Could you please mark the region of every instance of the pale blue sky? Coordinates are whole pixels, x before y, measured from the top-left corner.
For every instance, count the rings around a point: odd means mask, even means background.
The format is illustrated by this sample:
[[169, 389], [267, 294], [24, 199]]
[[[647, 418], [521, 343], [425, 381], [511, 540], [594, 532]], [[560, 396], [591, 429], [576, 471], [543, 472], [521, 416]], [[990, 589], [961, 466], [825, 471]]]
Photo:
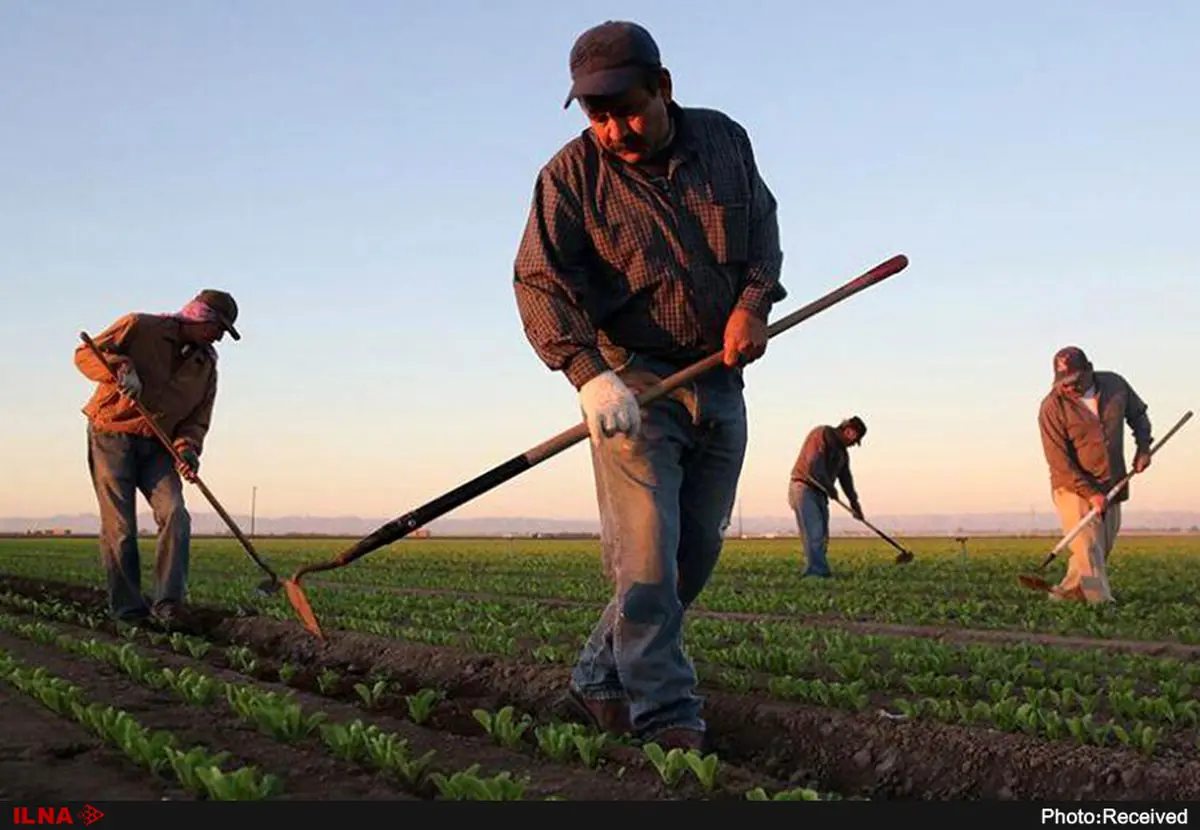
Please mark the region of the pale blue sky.
[[[1196, 313], [1200, 299], [1199, 4], [1192, 2], [942, 2], [746, 3], [440, 2], [411, 11], [398, 1], [16, 3], [0, 4], [0, 332], [0, 516], [93, 510], [80, 408], [93, 388], [70, 363], [80, 329], [96, 334], [124, 311], [173, 311], [203, 286], [229, 289], [240, 301], [242, 342], [222, 344], [221, 387], [203, 475], [228, 508], [244, 511], [257, 484], [259, 513], [398, 515], [571, 425], [579, 416], [573, 388], [542, 366], [523, 337], [512, 294], [511, 267], [538, 166], [585, 125], [578, 109], [563, 110], [569, 46], [580, 31], [607, 18], [636, 18], [656, 35], [681, 103], [722, 108], [749, 129], [763, 173], [779, 200], [787, 313], [898, 252], [912, 259], [907, 271], [779, 337], [748, 374], [751, 440], [740, 494], [745, 515], [786, 514], [786, 475], [807, 429], [857, 411], [871, 431], [852, 459], [867, 513], [1050, 508], [1035, 418], [1056, 348], [1078, 342], [1101, 367], [1122, 371], [1149, 402], [1158, 435], [1200, 399]], [[588, 452], [581, 444], [453, 514], [595, 516]], [[1200, 427], [1188, 425], [1135, 490], [1140, 508], [1200, 509]]]

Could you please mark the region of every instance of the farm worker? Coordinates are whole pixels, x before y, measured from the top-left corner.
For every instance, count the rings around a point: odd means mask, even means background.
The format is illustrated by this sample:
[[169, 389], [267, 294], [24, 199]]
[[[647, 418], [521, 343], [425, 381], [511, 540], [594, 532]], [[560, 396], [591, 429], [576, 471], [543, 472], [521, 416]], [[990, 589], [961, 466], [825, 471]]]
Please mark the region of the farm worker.
[[1073, 540], [1066, 575], [1051, 591], [1051, 599], [1081, 599], [1091, 603], [1113, 602], [1105, 565], [1115, 543], [1121, 524], [1121, 503], [1129, 498], [1129, 485], [1107, 502], [1106, 493], [1128, 473], [1124, 458], [1123, 422], [1129, 423], [1136, 445], [1133, 470], [1140, 473], [1150, 466], [1151, 426], [1146, 404], [1123, 377], [1115, 372], [1095, 370], [1086, 354], [1074, 345], [1061, 348], [1053, 358], [1054, 383], [1040, 405], [1038, 420], [1045, 458], [1048, 464], [1052, 497], [1065, 535], [1093, 508], [1102, 512]]
[[838, 498], [835, 481], [841, 483], [853, 515], [859, 519], [864, 518], [849, 463], [849, 448], [859, 445], [866, 433], [866, 424], [856, 415], [844, 420], [836, 426], [820, 425], [810, 430], [803, 443], [789, 477], [788, 502], [795, 516], [802, 542], [806, 566], [801, 576], [832, 577], [827, 560], [829, 532], [829, 498]]
[[[571, 86], [564, 108], [578, 99], [589, 125], [540, 168], [514, 269], [514, 293], [526, 336], [540, 359], [572, 383], [588, 426], [606, 573], [614, 583], [613, 597], [580, 654], [564, 698], [601, 728], [659, 742], [663, 747], [697, 748], [706, 744], [694, 667], [681, 647], [684, 613], [706, 584], [722, 550], [722, 522], [732, 509], [748, 438], [742, 369], [765, 353], [771, 305], [784, 298], [775, 198], [760, 176], [746, 129], [720, 111], [678, 105], [654, 38], [637, 23], [609, 21], [582, 33], [569, 54]], [[665, 376], [717, 352], [724, 363], [675, 394], [640, 409], [635, 396]]]
[[[211, 421], [217, 387], [217, 354], [213, 343], [222, 340], [226, 330], [237, 341], [241, 337], [234, 325], [239, 310], [232, 296], [220, 290], [203, 290], [177, 313], [162, 315], [132, 313], [122, 316], [93, 340], [119, 375], [115, 385], [85, 343], [76, 348], [74, 359], [77, 369], [99, 385], [83, 409], [88, 421], [88, 464], [99, 506], [101, 555], [107, 574], [110, 611], [118, 619], [132, 623], [150, 616], [167, 623], [174, 617], [183, 598], [189, 565], [190, 519], [183, 496], [181, 476], [194, 481]], [[136, 496], [139, 490], [149, 502], [158, 530], [154, 596], [150, 607], [140, 591], [140, 560], [137, 541]], [[131, 402], [135, 398], [151, 413], [187, 464], [178, 467]]]

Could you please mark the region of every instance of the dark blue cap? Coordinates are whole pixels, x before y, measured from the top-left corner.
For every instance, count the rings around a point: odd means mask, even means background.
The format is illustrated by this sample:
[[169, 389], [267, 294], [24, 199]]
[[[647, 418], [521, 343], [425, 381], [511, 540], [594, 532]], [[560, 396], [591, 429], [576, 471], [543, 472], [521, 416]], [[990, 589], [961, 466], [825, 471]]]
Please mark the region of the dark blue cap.
[[569, 66], [573, 83], [564, 105], [565, 110], [576, 97], [594, 95], [609, 96], [624, 93], [636, 83], [647, 68], [661, 68], [660, 53], [655, 41], [646, 29], [637, 24], [625, 21], [608, 21], [584, 32], [576, 41], [570, 53]]

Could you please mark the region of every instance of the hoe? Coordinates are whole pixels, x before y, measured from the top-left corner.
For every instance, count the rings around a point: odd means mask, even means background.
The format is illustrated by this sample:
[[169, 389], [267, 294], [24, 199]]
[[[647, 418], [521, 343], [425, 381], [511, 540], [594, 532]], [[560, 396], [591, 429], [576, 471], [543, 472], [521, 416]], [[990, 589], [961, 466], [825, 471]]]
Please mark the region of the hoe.
[[[282, 583], [274, 572], [259, 556], [250, 542], [198, 475], [196, 475], [194, 482], [212, 506], [225, 522], [254, 562], [268, 577], [256, 587], [256, 592], [264, 597], [278, 592]], [[170, 439], [138, 400], [131, 399], [138, 412], [150, 427], [159, 441], [172, 456], [177, 464], [183, 465], [184, 461]], [[118, 380], [117, 375], [103, 353], [86, 332], [80, 332], [80, 337], [106, 369], [108, 374], [115, 384]]]
[[[1043, 573], [1046, 568], [1086, 527], [1086, 526], [1101, 513], [1093, 507], [1055, 546], [1039, 566], [1038, 571]], [[1051, 592], [1051, 586], [1043, 577], [1030, 574], [1020, 574], [1017, 579], [1023, 587], [1038, 591]], [[1150, 450], [1151, 457], [1194, 415], [1189, 409], [1179, 420]], [[1109, 501], [1122, 491], [1136, 473], [1131, 470], [1111, 488], [1106, 495], [1106, 501]]]
[[[587, 422], [583, 422], [504, 462], [424, 505], [383, 525], [332, 560], [301, 567], [284, 584], [289, 601], [306, 628], [320, 639], [324, 637], [310, 604], [300, 585], [301, 578], [307, 574], [340, 568], [379, 548], [394, 542], [435, 519], [558, 454], [588, 437]], [[906, 268], [908, 264], [907, 256], [898, 254], [821, 298], [795, 311], [768, 327], [768, 337], [773, 337], [848, 297], [882, 281]], [[722, 364], [722, 352], [715, 353], [677, 372], [642, 392], [637, 398], [639, 405], [645, 406]]]
[[[854, 517], [898, 551], [894, 560], [895, 564], [906, 564], [914, 559], [914, 554], [909, 550], [905, 548], [865, 518]], [[824, 493], [830, 500], [835, 502], [853, 516], [853, 510], [846, 504], [835, 497], [817, 483], [806, 477], [804, 479], [805, 483]]]

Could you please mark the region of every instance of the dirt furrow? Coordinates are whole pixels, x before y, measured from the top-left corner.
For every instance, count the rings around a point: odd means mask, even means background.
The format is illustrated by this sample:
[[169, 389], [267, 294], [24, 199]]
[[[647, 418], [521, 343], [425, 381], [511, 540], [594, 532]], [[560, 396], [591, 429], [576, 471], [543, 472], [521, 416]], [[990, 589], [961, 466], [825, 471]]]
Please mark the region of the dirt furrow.
[[101, 740], [72, 720], [61, 717], [6, 683], [0, 682], [0, 781], [0, 799], [47, 804], [81, 801], [112, 800], [174, 800], [191, 798], [172, 782], [152, 777], [117, 750], [106, 746]]
[[[1039, 741], [1023, 735], [923, 721], [899, 721], [874, 713], [854, 714], [751, 696], [708, 691], [705, 711], [716, 751], [727, 761], [817, 789], [880, 799], [1175, 799], [1200, 797], [1200, 762], [1144, 758], [1128, 750]], [[330, 632], [323, 643], [295, 625], [271, 620], [229, 618], [207, 634], [247, 644], [258, 653], [305, 663], [310, 668], [385, 670], [408, 686], [435, 685], [454, 695], [488, 697], [495, 705], [508, 703], [531, 712], [549, 712], [568, 677], [569, 667], [521, 664], [434, 647], [345, 632]]]
[[[707, 691], [706, 714], [716, 751], [728, 762], [820, 790], [880, 799], [1171, 800], [1200, 798], [1200, 759], [1141, 756], [1131, 750], [1042, 741], [1028, 736], [922, 720], [895, 720], [873, 712], [854, 714], [756, 696]], [[195, 611], [191, 630], [216, 642], [245, 644], [264, 657], [304, 665], [310, 675], [325, 668], [364, 679], [371, 673], [386, 672], [407, 691], [436, 686], [452, 696], [485, 702], [490, 710], [509, 703], [521, 710], [549, 715], [567, 677], [568, 667], [527, 664], [350, 632], [331, 631], [324, 642], [313, 637], [295, 623], [231, 615], [230, 611], [210, 608]], [[39, 596], [36, 584], [23, 593]], [[78, 586], [68, 591], [81, 600]], [[49, 590], [66, 593], [60, 585]]]
[[[735, 612], [693, 608], [688, 613], [690, 617], [749, 622], [786, 622], [805, 626], [843, 630], [854, 634], [921, 638], [951, 642], [1001, 645], [1027, 643], [1070, 649], [1099, 649], [1186, 659], [1200, 659], [1200, 645], [1163, 641], [1143, 641], [1058, 635], [1005, 629], [973, 629], [950, 626], [910, 625], [864, 621], [832, 616], [812, 616], [762, 612]], [[527, 595], [459, 591], [450, 589], [383, 586], [342, 580], [336, 581], [313, 578], [305, 582], [327, 588], [361, 591], [379, 591], [403, 595], [428, 595], [482, 602], [527, 601], [550, 607], [594, 609], [599, 615], [604, 605], [589, 601]]]
[[[591, 770], [574, 758], [560, 763], [536, 754], [532, 726], [518, 750], [497, 746], [471, 713], [476, 707], [496, 711], [503, 705], [491, 696], [459, 697], [437, 703], [426, 726], [405, 719], [406, 696], [393, 692], [376, 701], [370, 712], [357, 707], [356, 681], [371, 685], [369, 673], [347, 665], [333, 695], [318, 692], [318, 667], [307, 665], [288, 687], [265, 679], [277, 675], [279, 662], [260, 664], [252, 678], [220, 665], [228, 663], [217, 648], [198, 660], [138, 641], [135, 647], [163, 666], [178, 670], [186, 666], [224, 682], [254, 685], [268, 692], [291, 693], [307, 714], [323, 710], [331, 722], [348, 723], [360, 719], [406, 740], [414, 758], [435, 751], [430, 770], [448, 775], [478, 763], [480, 777], [508, 771], [515, 779], [526, 778], [531, 782], [526, 798], [559, 797], [568, 800], [661, 800], [705, 797], [742, 798], [745, 791], [757, 785], [779, 790], [784, 782], [727, 767], [719, 778], [726, 792], [704, 793], [690, 779], [669, 790], [639, 751], [616, 745], [604, 748], [602, 765]], [[321, 764], [320, 777], [326, 785], [348, 774], [379, 783], [384, 778], [323, 756], [326, 749], [315, 739], [288, 746], [262, 734], [229, 711], [223, 698], [208, 706], [189, 707], [166, 690], [157, 692], [144, 688], [109, 666], [78, 657], [74, 669], [88, 682], [74, 680], [92, 696], [96, 673], [103, 673], [120, 691], [122, 704], [146, 726], [180, 732], [179, 721], [201, 718], [242, 735], [249, 733], [255, 744], [256, 757], [265, 757], [286, 771], [297, 762], [291, 755], [298, 750], [313, 764]], [[123, 645], [127, 640], [106, 633], [55, 622], [51, 625], [73, 636]], [[44, 658], [49, 648], [0, 632], [0, 643], [17, 642], [55, 673]], [[385, 793], [349, 796], [353, 798], [397, 798], [395, 786]], [[237, 746], [239, 755], [245, 751], [243, 738], [230, 741], [225, 748]], [[56, 667], [72, 656], [54, 649]], [[290, 772], [286, 789], [295, 796]], [[15, 617], [33, 620], [32, 616], [14, 613]], [[406, 689], [410, 693], [434, 684]], [[317, 771], [305, 771], [306, 779]], [[187, 740], [204, 743], [201, 737]], [[434, 795], [427, 785], [425, 795]]]
[[258, 731], [253, 725], [240, 721], [221, 698], [210, 706], [188, 706], [166, 690], [153, 690], [140, 685], [108, 665], [0, 632], [0, 645], [31, 666], [44, 666], [47, 671], [81, 687], [89, 701], [125, 710], [146, 729], [172, 731], [181, 750], [200, 744], [212, 752], [227, 751], [233, 756], [229, 767], [255, 765], [264, 773], [273, 773], [284, 779], [284, 799], [340, 798], [351, 799], [414, 799], [403, 788], [380, 777], [328, 756], [318, 745], [285, 745]]
[[[762, 612], [727, 612], [696, 608], [689, 611], [691, 617], [733, 620], [747, 622], [782, 622], [814, 627], [841, 630], [856, 634], [922, 638], [950, 643], [1002, 645], [1025, 643], [1075, 650], [1102, 649], [1108, 651], [1191, 660], [1200, 659], [1200, 645], [1166, 641], [1144, 641], [1059, 635], [1003, 629], [973, 629], [950, 626], [911, 625], [873, 622], [830, 616], [801, 616]], [[464, 592], [451, 589], [394, 587], [342, 581], [338, 582], [311, 577], [304, 584], [360, 591], [380, 591], [395, 594], [441, 596], [479, 602], [506, 601], [529, 601], [550, 607], [585, 608], [600, 612], [604, 606], [589, 601], [483, 592]], [[43, 595], [103, 607], [104, 591], [84, 584], [34, 579], [0, 573], [0, 590], [6, 589], [36, 597]]]

